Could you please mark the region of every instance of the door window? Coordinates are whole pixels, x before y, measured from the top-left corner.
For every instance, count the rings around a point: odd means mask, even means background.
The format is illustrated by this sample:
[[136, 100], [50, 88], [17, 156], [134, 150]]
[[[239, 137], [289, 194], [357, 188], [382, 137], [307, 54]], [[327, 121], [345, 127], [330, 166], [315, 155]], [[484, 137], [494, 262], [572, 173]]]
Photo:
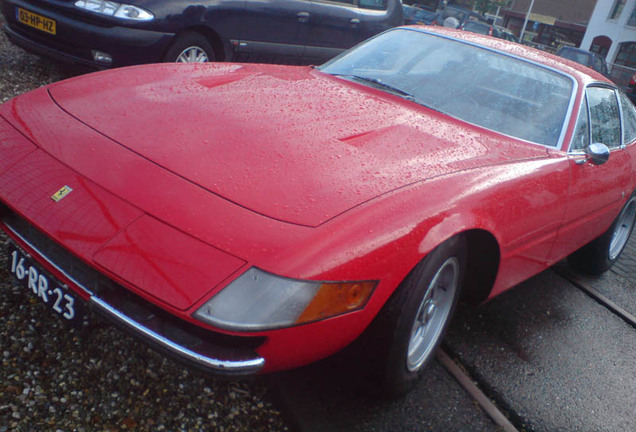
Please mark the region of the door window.
[[587, 97], [589, 106], [591, 127], [592, 143], [604, 143], [610, 148], [616, 148], [621, 146], [621, 130], [619, 109], [615, 91], [611, 89], [599, 87], [592, 87], [587, 89]]
[[621, 106], [623, 117], [623, 140], [625, 144], [631, 143], [636, 140], [636, 109], [632, 103], [624, 93], [620, 93]]
[[577, 123], [572, 142], [570, 151], [575, 152], [579, 152], [584, 151], [589, 145], [589, 129], [588, 112], [587, 101], [584, 99], [578, 116]]

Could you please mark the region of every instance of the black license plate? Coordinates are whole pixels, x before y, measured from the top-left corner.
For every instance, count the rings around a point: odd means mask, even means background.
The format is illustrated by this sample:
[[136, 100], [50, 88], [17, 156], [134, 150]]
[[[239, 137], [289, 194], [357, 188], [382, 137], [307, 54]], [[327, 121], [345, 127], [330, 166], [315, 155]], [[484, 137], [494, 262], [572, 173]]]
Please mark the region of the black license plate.
[[46, 272], [19, 248], [10, 242], [8, 250], [8, 260], [9, 270], [15, 279], [20, 285], [50, 308], [58, 315], [75, 326], [81, 326], [85, 317], [85, 309], [82, 300], [54, 278]]

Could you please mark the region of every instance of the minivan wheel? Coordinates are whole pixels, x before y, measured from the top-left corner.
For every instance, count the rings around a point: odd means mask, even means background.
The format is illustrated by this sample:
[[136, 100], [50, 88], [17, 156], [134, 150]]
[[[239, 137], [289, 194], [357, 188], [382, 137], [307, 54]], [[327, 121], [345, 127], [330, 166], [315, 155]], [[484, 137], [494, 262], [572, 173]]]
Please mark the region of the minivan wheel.
[[202, 34], [191, 32], [182, 34], [178, 37], [168, 51], [164, 58], [164, 62], [193, 63], [209, 62], [216, 60], [214, 50], [208, 40]]

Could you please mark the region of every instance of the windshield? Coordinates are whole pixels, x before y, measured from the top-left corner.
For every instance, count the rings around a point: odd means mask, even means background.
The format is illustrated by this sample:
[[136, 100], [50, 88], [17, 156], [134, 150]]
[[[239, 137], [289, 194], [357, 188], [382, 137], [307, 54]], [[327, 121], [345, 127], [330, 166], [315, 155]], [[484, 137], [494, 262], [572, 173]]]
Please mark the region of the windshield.
[[416, 102], [465, 121], [502, 133], [532, 142], [550, 146], [557, 146], [568, 109], [573, 88], [573, 82], [569, 77], [532, 63], [465, 43], [411, 29], [397, 29], [385, 33], [362, 44], [322, 66], [321, 71], [349, 79], [354, 76], [359, 83], [362, 76], [371, 83], [382, 83], [394, 93], [398, 90]]

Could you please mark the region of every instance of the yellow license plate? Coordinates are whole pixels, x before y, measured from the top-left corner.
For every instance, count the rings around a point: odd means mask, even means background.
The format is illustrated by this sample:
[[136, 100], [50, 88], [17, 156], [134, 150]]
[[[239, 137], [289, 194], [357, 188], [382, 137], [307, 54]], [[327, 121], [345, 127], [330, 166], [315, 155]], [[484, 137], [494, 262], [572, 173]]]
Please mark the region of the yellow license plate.
[[56, 21], [52, 19], [34, 13], [21, 8], [17, 8], [16, 12], [18, 20], [22, 23], [26, 25], [48, 33], [54, 35], [56, 34]]

